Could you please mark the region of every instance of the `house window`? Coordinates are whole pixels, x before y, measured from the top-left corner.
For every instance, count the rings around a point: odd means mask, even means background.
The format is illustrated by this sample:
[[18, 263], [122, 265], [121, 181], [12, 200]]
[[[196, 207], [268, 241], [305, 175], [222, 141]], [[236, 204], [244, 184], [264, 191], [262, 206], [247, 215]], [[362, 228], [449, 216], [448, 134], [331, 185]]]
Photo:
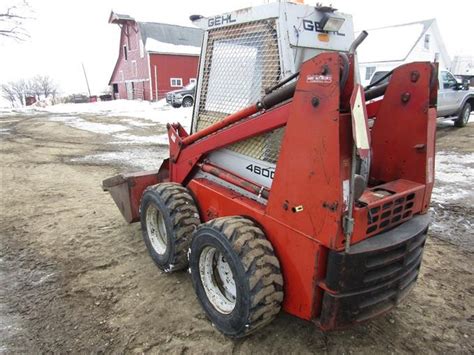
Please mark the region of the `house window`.
[[128, 60], [128, 56], [127, 47], [125, 44], [123, 47], [123, 51], [124, 59], [127, 60]]
[[430, 36], [429, 34], [425, 34], [424, 39], [424, 47], [425, 49], [429, 49], [430, 47]]
[[137, 63], [136, 60], [133, 60], [132, 63], [132, 68], [133, 76], [137, 77], [138, 75]]
[[173, 87], [182, 87], [183, 85], [183, 83], [182, 78], [170, 78], [170, 86]]
[[366, 67], [366, 73], [365, 78], [366, 80], [370, 80], [371, 77], [374, 73], [376, 69], [376, 67]]
[[196, 78], [190, 78], [189, 83], [191, 84], [195, 84], [196, 82]]

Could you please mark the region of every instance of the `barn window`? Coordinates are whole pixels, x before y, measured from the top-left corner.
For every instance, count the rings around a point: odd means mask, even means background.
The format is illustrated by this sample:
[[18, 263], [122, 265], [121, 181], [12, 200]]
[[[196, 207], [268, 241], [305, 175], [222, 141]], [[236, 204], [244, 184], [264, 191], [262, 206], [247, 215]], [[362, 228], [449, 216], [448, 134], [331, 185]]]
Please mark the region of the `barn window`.
[[190, 78], [189, 83], [192, 84], [196, 83], [196, 78]]
[[123, 51], [124, 59], [127, 60], [128, 60], [128, 56], [127, 47], [125, 44], [123, 47]]
[[133, 74], [136, 78], [138, 75], [137, 63], [136, 60], [132, 60], [132, 66]]
[[366, 67], [366, 73], [365, 78], [366, 80], [370, 80], [371, 77], [374, 73], [376, 69], [376, 67], [374, 66], [370, 67]]
[[138, 39], [139, 43], [140, 57], [143, 58], [144, 56], [144, 47], [143, 42], [140, 38], [139, 41]]
[[429, 34], [425, 34], [424, 41], [424, 47], [425, 49], [429, 49], [430, 47], [430, 36]]
[[170, 86], [173, 87], [182, 87], [183, 85], [183, 83], [182, 78], [170, 78]]

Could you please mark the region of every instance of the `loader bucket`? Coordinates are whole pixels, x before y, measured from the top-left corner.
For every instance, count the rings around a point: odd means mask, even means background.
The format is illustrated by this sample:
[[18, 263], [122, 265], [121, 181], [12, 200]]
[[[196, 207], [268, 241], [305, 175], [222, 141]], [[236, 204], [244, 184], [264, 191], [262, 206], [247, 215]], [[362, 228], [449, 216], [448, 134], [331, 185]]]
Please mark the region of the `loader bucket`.
[[110, 193], [117, 206], [120, 210], [125, 220], [129, 223], [139, 222], [140, 218], [139, 209], [142, 194], [147, 187], [161, 182], [168, 181], [169, 177], [168, 170], [168, 159], [163, 161], [163, 162], [159, 170], [146, 171], [131, 173], [123, 173], [103, 180], [102, 185], [103, 190]]

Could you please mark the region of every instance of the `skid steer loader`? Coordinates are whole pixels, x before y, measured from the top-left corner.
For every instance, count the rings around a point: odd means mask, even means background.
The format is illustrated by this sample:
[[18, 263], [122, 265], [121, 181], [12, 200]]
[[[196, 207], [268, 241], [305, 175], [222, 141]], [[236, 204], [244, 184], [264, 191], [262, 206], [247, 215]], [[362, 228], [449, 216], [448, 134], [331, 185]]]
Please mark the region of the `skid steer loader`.
[[170, 272], [189, 268], [197, 297], [211, 322], [228, 337], [242, 337], [269, 323], [282, 310], [306, 320], [312, 320], [323, 330], [342, 328], [370, 319], [389, 310], [405, 298], [417, 281], [429, 222], [427, 214], [434, 178], [434, 151], [436, 116], [437, 68], [435, 64], [424, 62], [406, 64], [394, 70], [390, 83], [365, 91], [359, 84], [355, 50], [367, 33], [354, 40], [352, 18], [331, 8], [281, 2], [240, 10], [209, 18], [192, 16], [193, 23], [205, 30], [202, 49], [191, 134], [178, 123], [168, 125], [170, 154], [157, 171], [123, 174], [102, 181], [104, 190], [109, 191], [128, 223], [140, 221], [145, 243], [153, 260], [162, 270]]

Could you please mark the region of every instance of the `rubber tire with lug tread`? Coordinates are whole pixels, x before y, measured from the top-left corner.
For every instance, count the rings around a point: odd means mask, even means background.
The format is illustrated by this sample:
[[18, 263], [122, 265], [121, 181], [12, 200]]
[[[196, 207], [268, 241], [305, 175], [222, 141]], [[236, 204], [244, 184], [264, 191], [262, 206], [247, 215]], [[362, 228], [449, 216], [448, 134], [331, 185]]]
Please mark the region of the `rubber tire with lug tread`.
[[181, 104], [171, 104], [173, 108], [180, 108], [181, 106]]
[[185, 97], [182, 102], [182, 107], [192, 107], [194, 102], [194, 100], [190, 97]]
[[[234, 338], [240, 338], [253, 332], [271, 322], [281, 310], [281, 304], [283, 300], [283, 281], [279, 262], [274, 253], [273, 247], [266, 238], [262, 230], [252, 221], [246, 218], [238, 216], [218, 218], [200, 225], [194, 234], [190, 251], [189, 260], [193, 284], [199, 301], [210, 319], [217, 329], [225, 335]], [[212, 305], [207, 296], [200, 275], [199, 263], [201, 252], [208, 246], [215, 247], [223, 254], [232, 272], [236, 287], [236, 297], [234, 309], [228, 314], [221, 313]]]
[[[166, 272], [170, 272], [185, 269], [188, 265], [187, 253], [191, 242], [192, 234], [200, 223], [198, 210], [192, 197], [186, 188], [179, 184], [175, 183], [161, 183], [147, 188], [143, 194], [140, 209], [140, 216], [143, 239], [151, 257], [158, 267]], [[159, 254], [153, 247], [147, 229], [146, 214], [147, 208], [151, 203], [163, 216], [167, 237], [165, 253]]]
[[[465, 103], [457, 119], [455, 120], [454, 121], [454, 125], [457, 127], [465, 127], [467, 124], [469, 120], [470, 116], [470, 111], [471, 113], [472, 108], [470, 103]], [[466, 111], [469, 112], [467, 115], [467, 120], [466, 117]]]

